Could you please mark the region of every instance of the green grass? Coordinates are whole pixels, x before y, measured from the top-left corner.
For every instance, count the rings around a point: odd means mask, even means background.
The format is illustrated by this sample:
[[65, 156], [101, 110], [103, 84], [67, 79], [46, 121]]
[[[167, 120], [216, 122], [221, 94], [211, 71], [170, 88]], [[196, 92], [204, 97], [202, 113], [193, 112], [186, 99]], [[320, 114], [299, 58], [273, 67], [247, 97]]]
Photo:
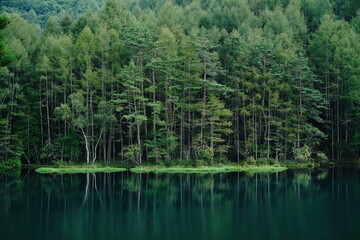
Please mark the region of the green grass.
[[260, 173], [264, 173], [279, 172], [284, 171], [288, 168], [277, 166], [235, 166], [213, 167], [159, 167], [154, 166], [150, 167], [141, 167], [131, 168], [130, 171], [136, 173], [145, 173], [149, 172], [160, 173], [212, 173], [233, 172], [245, 172]]
[[54, 173], [59, 174], [66, 174], [85, 173], [96, 173], [101, 172], [105, 173], [116, 172], [120, 172], [128, 170], [124, 168], [104, 167], [68, 167], [64, 168], [60, 167], [56, 168], [46, 167], [42, 167], [35, 170], [35, 171], [42, 174], [50, 174]]

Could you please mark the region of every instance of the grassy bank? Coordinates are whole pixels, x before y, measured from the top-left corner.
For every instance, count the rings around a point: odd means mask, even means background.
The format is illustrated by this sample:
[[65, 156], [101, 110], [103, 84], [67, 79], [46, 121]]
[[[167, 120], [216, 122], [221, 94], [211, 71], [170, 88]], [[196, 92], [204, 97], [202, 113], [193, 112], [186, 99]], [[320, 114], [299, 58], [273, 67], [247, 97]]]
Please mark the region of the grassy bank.
[[54, 174], [52, 173], [61, 174], [65, 174], [84, 173], [97, 173], [101, 172], [105, 173], [126, 171], [127, 169], [124, 168], [108, 167], [62, 167], [42, 167], [35, 170], [35, 171], [42, 174]]
[[119, 172], [129, 170], [134, 173], [146, 173], [150, 172], [159, 173], [214, 173], [237, 172], [264, 173], [285, 171], [287, 169], [301, 168], [310, 169], [320, 167], [320, 164], [308, 163], [295, 163], [290, 161], [271, 165], [255, 165], [251, 164], [247, 165], [234, 165], [236, 164], [228, 165], [206, 166], [193, 166], [189, 165], [185, 166], [181, 165], [168, 166], [164, 165], [151, 165], [130, 166], [123, 163], [110, 164], [102, 163], [91, 164], [83, 163], [73, 163], [75, 162], [65, 163], [61, 162], [61, 164], [57, 163], [50, 165], [28, 165], [24, 167], [36, 169], [36, 172], [41, 173], [56, 173], [60, 174], [73, 173], [85, 173], [108, 172]]
[[131, 168], [130, 171], [136, 173], [145, 173], [149, 172], [160, 173], [210, 173], [233, 172], [250, 172], [257, 173], [278, 172], [284, 171], [288, 168], [280, 166], [232, 166], [210, 167], [206, 166], [200, 167], [181, 167], [177, 166], [173, 167], [153, 166], [141, 166], [139, 167]]

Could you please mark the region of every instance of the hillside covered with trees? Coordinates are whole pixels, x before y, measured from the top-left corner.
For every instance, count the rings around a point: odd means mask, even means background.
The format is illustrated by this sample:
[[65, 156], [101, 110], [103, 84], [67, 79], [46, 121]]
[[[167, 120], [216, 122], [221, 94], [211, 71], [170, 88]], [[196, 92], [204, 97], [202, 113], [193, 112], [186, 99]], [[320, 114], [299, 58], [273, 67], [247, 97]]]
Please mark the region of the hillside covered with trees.
[[239, 161], [270, 163], [277, 161], [318, 161], [345, 159], [358, 159], [360, 150], [360, 1], [356, 0], [149, 0], [46, 0], [6, 0], [0, 2], [3, 12], [0, 19], [0, 162], [7, 163], [20, 160], [24, 163], [49, 163], [54, 160], [88, 162], [103, 162], [126, 161], [136, 164], [147, 162], [157, 162], [207, 165]]

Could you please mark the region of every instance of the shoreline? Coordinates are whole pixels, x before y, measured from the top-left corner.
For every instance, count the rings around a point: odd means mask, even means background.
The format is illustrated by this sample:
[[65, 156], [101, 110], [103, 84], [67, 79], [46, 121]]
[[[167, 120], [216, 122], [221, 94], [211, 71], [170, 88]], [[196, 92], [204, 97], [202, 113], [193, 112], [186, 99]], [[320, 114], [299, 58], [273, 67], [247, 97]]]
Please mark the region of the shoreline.
[[66, 174], [85, 173], [107, 173], [120, 172], [127, 171], [127, 169], [126, 168], [106, 167], [42, 167], [35, 169], [36, 172], [42, 174]]
[[212, 167], [207, 166], [191, 167], [175, 166], [171, 167], [155, 166], [142, 166], [129, 169], [132, 173], [150, 173], [148, 172], [157, 173], [217, 173], [240, 172], [263, 173], [280, 172], [284, 171], [288, 169], [287, 167], [279, 166], [233, 166], [229, 165], [229, 166]]
[[97, 163], [95, 164], [75, 164], [53, 165], [25, 164], [21, 166], [22, 168], [32, 169], [41, 174], [63, 174], [86, 173], [107, 173], [128, 171], [134, 173], [170, 173], [176, 174], [187, 173], [220, 173], [237, 172], [260, 173], [270, 173], [286, 171], [288, 169], [314, 169], [322, 167], [330, 168], [336, 166], [343, 166], [343, 164], [331, 163], [333, 164], [322, 165], [310, 163], [283, 163], [272, 165], [239, 165], [235, 164], [208, 166], [186, 166], [176, 165], [172, 166], [156, 165], [142, 165], [134, 166], [122, 164], [107, 164]]

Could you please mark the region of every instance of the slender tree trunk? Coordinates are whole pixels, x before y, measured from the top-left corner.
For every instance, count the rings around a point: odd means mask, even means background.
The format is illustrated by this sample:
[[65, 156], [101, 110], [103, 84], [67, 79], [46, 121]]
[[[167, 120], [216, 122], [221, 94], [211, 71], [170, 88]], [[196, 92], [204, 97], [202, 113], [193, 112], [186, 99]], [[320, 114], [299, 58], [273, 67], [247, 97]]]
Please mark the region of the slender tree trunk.
[[203, 78], [204, 82], [203, 87], [203, 100], [201, 112], [201, 129], [200, 136], [201, 146], [202, 148], [204, 144], [203, 135], [205, 120], [205, 110], [206, 106], [207, 88], [207, 83], [206, 85], [207, 78], [207, 74], [206, 61], [204, 61], [204, 74]]
[[123, 129], [121, 117], [121, 113], [120, 112], [119, 122], [120, 138], [120, 148], [121, 160], [124, 161], [124, 151], [123, 153], [124, 145], [123, 130]]
[[85, 141], [86, 153], [86, 158], [88, 164], [90, 161], [90, 150], [88, 138], [83, 128], [81, 128], [81, 131], [83, 135]]
[[213, 151], [214, 149], [214, 120], [211, 120], [210, 122], [211, 126], [210, 133], [211, 138], [210, 141], [210, 147]]
[[[340, 96], [339, 90], [340, 92], [339, 85], [339, 80], [337, 80], [337, 90], [336, 107], [336, 119], [337, 137], [337, 147], [338, 145], [339, 146], [340, 140], [340, 105], [339, 94]], [[337, 150], [337, 160], [341, 159], [340, 158], [340, 148], [338, 147]]]
[[[157, 117], [156, 110], [157, 112], [156, 108], [155, 103], [156, 105], [156, 83], [155, 72], [155, 68], [152, 68], [152, 83], [154, 88], [154, 92], [152, 94], [153, 112], [153, 138], [154, 144], [157, 144], [156, 131], [156, 121]], [[156, 152], [155, 156], [156, 163], [158, 163], [158, 155]], [[155, 150], [157, 152], [158, 151], [157, 146]], [[154, 53], [154, 57], [156, 57], [156, 53]]]
[[184, 116], [183, 107], [181, 104], [181, 111], [180, 115], [181, 117], [180, 122], [181, 120], [180, 127], [180, 160], [183, 160], [183, 147], [184, 131]]
[[269, 104], [268, 109], [268, 121], [267, 132], [268, 130], [267, 135], [267, 158], [270, 158], [270, 142], [271, 126], [271, 91], [269, 91], [269, 101], [268, 106]]
[[165, 112], [166, 124], [165, 122], [166, 135], [167, 139], [169, 137], [169, 133], [167, 132], [169, 132], [168, 128], [169, 124], [169, 115], [168, 98], [168, 76], [166, 76], [165, 83], [165, 87], [164, 100]]
[[[243, 114], [243, 124], [244, 144], [245, 157], [247, 157], [247, 150], [248, 152], [247, 145], [247, 127], [246, 118], [246, 114]], [[245, 80], [243, 80], [242, 85], [242, 90], [243, 94], [242, 101], [242, 107], [245, 111]]]
[[235, 120], [235, 124], [234, 139], [236, 148], [237, 160], [238, 164], [240, 161], [240, 138], [239, 121], [239, 108], [237, 105], [235, 108], [235, 112], [234, 116]]
[[[141, 148], [141, 132], [140, 125], [138, 121], [136, 121], [137, 138], [137, 143], [139, 148]], [[138, 110], [137, 106], [137, 102], [134, 97], [134, 109], [136, 113]], [[142, 159], [142, 154], [140, 153], [138, 158], [138, 162], [141, 163]]]
[[27, 155], [26, 159], [29, 165], [30, 163], [29, 159], [30, 155], [30, 108], [28, 103], [27, 110], [27, 114], [28, 118], [27, 123]]
[[95, 153], [95, 146], [94, 142], [95, 138], [94, 131], [94, 115], [93, 102], [93, 98], [92, 87], [90, 90], [90, 108], [91, 116], [90, 114], [91, 124], [91, 142], [90, 140], [91, 146], [91, 154], [93, 159], [96, 158]]
[[[143, 63], [142, 52], [140, 52], [139, 64], [140, 70], [141, 75], [143, 76]], [[141, 95], [143, 99], [145, 98], [144, 87], [144, 81], [141, 81], [140, 83], [140, 87]], [[144, 116], [147, 116], [145, 100], [140, 103], [142, 104], [143, 112]], [[147, 135], [148, 134], [147, 121], [146, 119], [144, 122], [144, 127], [145, 135]], [[148, 149], [146, 145], [145, 146], [145, 153], [147, 157], [148, 155]]]
[[93, 160], [93, 164], [95, 162], [97, 157], [97, 153], [95, 152], [97, 152], [97, 148], [102, 136], [103, 132], [104, 131], [101, 131], [97, 141], [94, 148]]
[[44, 140], [43, 136], [44, 136], [43, 124], [43, 120], [42, 105], [42, 81], [40, 78], [39, 94], [39, 106], [40, 120], [40, 124], [41, 140], [41, 146], [44, 146]]
[[49, 96], [48, 96], [50, 91], [49, 88], [48, 78], [48, 74], [46, 71], [45, 85], [46, 83], [46, 106], [47, 122], [47, 129], [48, 143], [52, 142], [51, 141], [50, 122], [50, 118], [49, 101]]

